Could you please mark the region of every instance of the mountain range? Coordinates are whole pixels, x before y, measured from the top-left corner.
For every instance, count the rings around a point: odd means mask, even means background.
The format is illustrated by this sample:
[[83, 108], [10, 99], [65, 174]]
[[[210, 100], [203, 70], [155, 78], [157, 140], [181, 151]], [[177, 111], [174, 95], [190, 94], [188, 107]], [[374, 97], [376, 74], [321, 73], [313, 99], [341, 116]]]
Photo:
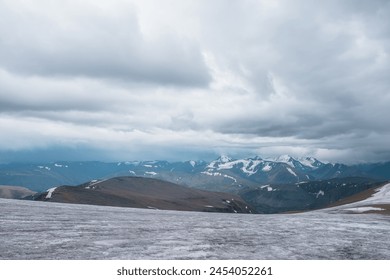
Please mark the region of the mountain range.
[[182, 185], [207, 190], [237, 193], [246, 187], [256, 187], [263, 184], [290, 184], [350, 177], [363, 177], [382, 181], [390, 180], [390, 162], [354, 165], [347, 165], [339, 163], [326, 163], [312, 157], [296, 158], [286, 155], [271, 159], [258, 157], [240, 159], [234, 159], [224, 156], [210, 162], [202, 161], [187, 161], [179, 162], [157, 161], [136, 161], [107, 163], [103, 162], [78, 162], [30, 163], [22, 163], [0, 164], [0, 185], [18, 186], [25, 187], [37, 192], [44, 191], [51, 187], [65, 185], [78, 185], [92, 180], [105, 179], [121, 176], [131, 176], [155, 178]]
[[[252, 213], [276, 213], [311, 210], [326, 207], [356, 194], [382, 186], [390, 177], [390, 163], [379, 163], [348, 166], [344, 164], [323, 162], [311, 157], [298, 158], [285, 155], [274, 158], [265, 158], [257, 157], [241, 159], [233, 159], [226, 156], [222, 156], [210, 162], [200, 161], [171, 162], [165, 161], [141, 161], [106, 163], [102, 162], [62, 162], [39, 164], [24, 163], [4, 164], [0, 166], [0, 184], [5, 185], [26, 187], [38, 193], [27, 197], [30, 199], [47, 201], [118, 206], [180, 210], [212, 211], [223, 212], [236, 212], [245, 213], [246, 209], [250, 209]], [[224, 196], [235, 196], [235, 201], [241, 201], [241, 206], [236, 209], [222, 207], [221, 201], [232, 200]], [[8, 186], [7, 197], [22, 198], [20, 192], [11, 191]], [[216, 193], [224, 193], [223, 197], [217, 197], [219, 202], [215, 204], [216, 200], [209, 201], [202, 198], [215, 197]], [[158, 186], [166, 191], [171, 200], [160, 192]], [[190, 193], [195, 192], [183, 199], [180, 193]], [[94, 184], [93, 191], [87, 189]], [[50, 195], [55, 190], [55, 197]], [[194, 193], [204, 191], [201, 195]], [[200, 204], [192, 204], [197, 200]], [[210, 205], [206, 210], [205, 205]]]

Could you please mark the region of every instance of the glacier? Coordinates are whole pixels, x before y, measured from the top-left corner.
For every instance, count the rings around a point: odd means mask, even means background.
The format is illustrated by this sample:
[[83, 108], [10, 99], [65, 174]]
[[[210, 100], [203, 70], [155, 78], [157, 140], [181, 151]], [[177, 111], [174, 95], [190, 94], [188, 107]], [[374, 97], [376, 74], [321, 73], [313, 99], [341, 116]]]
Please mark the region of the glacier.
[[390, 259], [390, 240], [388, 236], [390, 229], [390, 216], [377, 214], [351, 214], [335, 213], [325, 210], [294, 214], [255, 215], [169, 211], [55, 203], [4, 199], [0, 199], [0, 259], [129, 259], [307, 259]]

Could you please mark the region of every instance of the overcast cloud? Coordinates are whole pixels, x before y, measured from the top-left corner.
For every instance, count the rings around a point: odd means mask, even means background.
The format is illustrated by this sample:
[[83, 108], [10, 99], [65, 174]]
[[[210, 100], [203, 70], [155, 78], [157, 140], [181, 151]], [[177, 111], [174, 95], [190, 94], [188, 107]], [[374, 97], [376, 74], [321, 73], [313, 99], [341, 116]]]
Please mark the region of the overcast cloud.
[[105, 1], [101, 0], [63, 1], [37, 0], [32, 1], [0, 0], [0, 161], [48, 159], [52, 160], [73, 159], [120, 160], [165, 159], [171, 160], [208, 159], [224, 153], [237, 157], [254, 155], [273, 156], [286, 153], [295, 156], [308, 155], [331, 161], [356, 162], [390, 160], [390, 1], [331, 0], [327, 1], [296, 0], [220, 1]]

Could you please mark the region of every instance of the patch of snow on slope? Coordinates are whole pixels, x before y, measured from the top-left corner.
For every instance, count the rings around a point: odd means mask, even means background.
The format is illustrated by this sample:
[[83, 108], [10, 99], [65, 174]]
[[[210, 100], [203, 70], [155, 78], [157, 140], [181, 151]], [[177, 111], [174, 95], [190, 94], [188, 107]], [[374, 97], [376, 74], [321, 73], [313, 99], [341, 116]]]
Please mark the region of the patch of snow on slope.
[[200, 173], [211, 176], [222, 176], [222, 174], [218, 172], [210, 172], [207, 171], [203, 172]]
[[268, 164], [266, 165], [262, 168], [262, 171], [267, 172], [271, 171], [272, 170], [272, 166]]
[[49, 171], [51, 170], [51, 168], [46, 166], [38, 166], [39, 169], [45, 169]]
[[219, 163], [218, 170], [228, 169], [231, 169], [237, 164], [241, 161], [239, 160], [236, 161], [228, 162], [220, 164]]
[[159, 173], [153, 172], [145, 172], [146, 175], [150, 175], [154, 176], [158, 174]]
[[237, 181], [234, 177], [224, 174], [223, 174], [219, 172], [213, 172], [205, 171], [200, 173], [210, 176], [222, 176], [229, 179], [233, 180], [234, 182], [238, 182]]
[[386, 209], [375, 207], [357, 207], [353, 208], [348, 208], [342, 209], [346, 211], [350, 211], [356, 213], [362, 213], [370, 211], [383, 211]]
[[195, 167], [196, 163], [196, 162], [192, 160], [190, 161], [189, 162], [192, 167]]
[[252, 175], [256, 173], [255, 169], [259, 164], [263, 162], [262, 160], [250, 160], [246, 162], [248, 163], [244, 165], [242, 169], [244, 172], [250, 175]]
[[267, 192], [268, 190], [269, 192], [275, 190], [269, 185], [265, 185], [260, 187], [262, 189], [267, 188]]
[[54, 191], [55, 191], [56, 187], [52, 187], [54, 188], [51, 188], [47, 190], [48, 192], [45, 198], [48, 199], [50, 199], [51, 198]]
[[234, 182], [238, 182], [237, 181], [234, 177], [224, 174], [223, 177], [233, 180]]
[[242, 164], [242, 166], [241, 170], [249, 176], [254, 174], [256, 173], [255, 169], [259, 164], [263, 162], [263, 160], [262, 160], [242, 159], [240, 160], [231, 161], [220, 165], [219, 165], [218, 169], [220, 170], [225, 169], [231, 169], [235, 166], [241, 164]]
[[293, 176], [298, 177], [296, 173], [292, 170], [289, 168], [287, 168], [288, 172], [292, 174]]
[[330, 208], [332, 211], [334, 210], [349, 211], [349, 209], [358, 208], [368, 207], [367, 205], [388, 204], [390, 204], [390, 183], [389, 183], [377, 189], [376, 193], [375, 193], [370, 197], [364, 200], [355, 202], [348, 204], [343, 205]]
[[322, 196], [324, 196], [325, 192], [324, 194], [324, 191], [320, 190], [316, 195], [316, 199], [317, 198], [321, 195]]
[[68, 165], [63, 165], [55, 163], [54, 166], [57, 167], [62, 168], [63, 167], [68, 168]]
[[375, 204], [390, 204], [390, 183], [389, 183], [378, 189], [376, 193], [374, 193], [371, 197], [366, 199], [360, 202]]

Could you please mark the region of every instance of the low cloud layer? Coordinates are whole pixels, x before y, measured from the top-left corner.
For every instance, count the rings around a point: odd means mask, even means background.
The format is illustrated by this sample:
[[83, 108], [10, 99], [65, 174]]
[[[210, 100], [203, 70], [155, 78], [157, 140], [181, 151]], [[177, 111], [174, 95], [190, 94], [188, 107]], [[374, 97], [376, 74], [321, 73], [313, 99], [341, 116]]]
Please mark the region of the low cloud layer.
[[390, 160], [390, 109], [390, 19], [390, 3], [386, 1], [328, 1], [320, 3], [307, 0], [245, 1], [118, 1], [111, 3], [104, 1], [0, 1], [0, 131], [0, 161], [39, 159], [38, 153], [50, 152], [51, 158], [61, 160], [67, 150], [75, 151], [75, 159], [131, 160], [164, 158], [173, 160], [211, 157], [221, 153], [237, 156], [291, 154], [295, 156], [312, 155], [324, 160], [350, 162]]

